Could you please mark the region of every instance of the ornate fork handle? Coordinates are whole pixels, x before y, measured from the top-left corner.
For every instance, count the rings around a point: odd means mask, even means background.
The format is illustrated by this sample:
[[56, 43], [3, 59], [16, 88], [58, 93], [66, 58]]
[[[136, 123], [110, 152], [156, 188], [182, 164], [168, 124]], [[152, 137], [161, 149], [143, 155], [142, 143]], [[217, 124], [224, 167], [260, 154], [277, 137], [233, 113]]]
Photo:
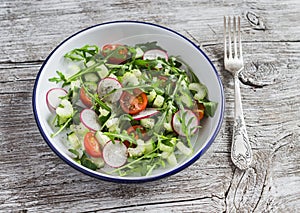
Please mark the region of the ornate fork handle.
[[239, 71], [234, 75], [235, 93], [235, 105], [234, 120], [234, 124], [232, 142], [232, 146], [231, 157], [233, 162], [238, 168], [243, 170], [244, 169], [248, 168], [251, 163], [252, 159], [252, 149], [251, 149], [249, 141], [243, 114], [241, 98], [239, 82], [238, 75]]

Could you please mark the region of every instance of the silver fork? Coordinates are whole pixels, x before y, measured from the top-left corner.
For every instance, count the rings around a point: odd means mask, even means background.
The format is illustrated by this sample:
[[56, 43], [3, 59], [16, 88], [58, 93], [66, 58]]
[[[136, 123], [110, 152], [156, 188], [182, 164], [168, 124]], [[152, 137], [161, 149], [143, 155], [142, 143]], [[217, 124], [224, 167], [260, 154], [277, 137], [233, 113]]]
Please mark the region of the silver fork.
[[242, 45], [240, 27], [240, 17], [233, 17], [233, 24], [230, 17], [224, 17], [224, 65], [226, 70], [230, 72], [234, 76], [235, 92], [235, 99], [234, 124], [232, 140], [231, 157], [232, 161], [238, 168], [242, 170], [247, 169], [250, 165], [252, 161], [252, 152], [249, 141], [243, 114], [238, 76], [241, 70], [242, 71], [244, 67], [242, 52]]

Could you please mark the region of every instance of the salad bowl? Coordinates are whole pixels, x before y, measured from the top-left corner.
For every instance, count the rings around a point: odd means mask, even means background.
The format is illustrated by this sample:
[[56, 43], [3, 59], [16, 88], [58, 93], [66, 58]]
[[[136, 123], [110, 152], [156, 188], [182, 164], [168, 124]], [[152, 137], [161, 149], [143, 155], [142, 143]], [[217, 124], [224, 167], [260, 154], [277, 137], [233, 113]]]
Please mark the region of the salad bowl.
[[[67, 38], [56, 47], [45, 60], [37, 76], [33, 91], [33, 110], [37, 125], [43, 138], [49, 146], [64, 162], [83, 173], [102, 180], [127, 183], [152, 181], [172, 175], [186, 168], [199, 159], [215, 140], [222, 124], [224, 109], [224, 96], [222, 84], [217, 72], [209, 58], [200, 48], [187, 38], [171, 29], [151, 23], [132, 21], [116, 21], [96, 25], [82, 30]], [[107, 66], [105, 77], [102, 71], [98, 72], [97, 83], [95, 94], [91, 94], [85, 86], [84, 90], [95, 105], [89, 106], [78, 92], [79, 101], [81, 106], [73, 109], [69, 103], [71, 94], [74, 96], [76, 85], [86, 84], [82, 79], [94, 77], [91, 75], [77, 78], [73, 77], [88, 73], [93, 69], [101, 66]], [[121, 126], [115, 126], [125, 119], [134, 124], [143, 125], [149, 132], [148, 139], [140, 140], [141, 130], [135, 135], [122, 131]], [[135, 111], [131, 108], [126, 108], [125, 100], [129, 99], [138, 91], [138, 97], [145, 97], [146, 102], [140, 111]], [[159, 135], [161, 130], [157, 128], [159, 121], [168, 116], [166, 108], [174, 112], [170, 116], [169, 127], [167, 135]], [[75, 148], [69, 145], [75, 141], [71, 137], [76, 130], [75, 120], [83, 124], [83, 128], [87, 130], [81, 138], [75, 135], [76, 141], [80, 141]], [[199, 118], [193, 110], [194, 102], [201, 104], [210, 112], [205, 111], [204, 118]], [[147, 159], [143, 165], [149, 169], [138, 174], [130, 171], [136, 162], [141, 162]], [[150, 151], [146, 154], [142, 151], [136, 153], [140, 141], [145, 145], [152, 139]], [[192, 85], [199, 85], [203, 86], [205, 94], [200, 100]], [[126, 71], [119, 71], [132, 66], [145, 66], [141, 68], [133, 68], [129, 73], [136, 73], [125, 80]], [[184, 93], [182, 88], [190, 88], [190, 95], [197, 100], [191, 99], [184, 95], [177, 97], [179, 93]], [[175, 107], [168, 101], [176, 96], [179, 103]], [[191, 109], [186, 109], [188, 104], [183, 99], [192, 100]], [[71, 107], [70, 117], [61, 116]], [[134, 84], [132, 79], [138, 79], [146, 73], [140, 82]], [[157, 73], [163, 72], [168, 78], [161, 78]], [[162, 146], [162, 144], [171, 134], [172, 139]], [[163, 96], [165, 91], [169, 91], [170, 99]], [[155, 88], [153, 82], [164, 82], [163, 86], [159, 84]], [[187, 80], [190, 76], [198, 82], [191, 82]], [[96, 151], [88, 149], [94, 145], [98, 147]], [[101, 142], [103, 136], [111, 141]], [[128, 88], [133, 88], [133, 94], [127, 92]], [[122, 59], [123, 53], [126, 48], [126, 58]], [[117, 49], [118, 57], [112, 57]], [[85, 51], [84, 57], [77, 52]], [[92, 57], [87, 57], [85, 53], [91, 53]], [[174, 77], [173, 71], [177, 73], [179, 77]], [[185, 137], [189, 132], [191, 139]], [[83, 65], [77, 65], [81, 59]], [[151, 68], [151, 62], [157, 63]], [[149, 161], [155, 159], [159, 157], [159, 161]], [[151, 97], [154, 91], [156, 97]], [[185, 145], [180, 140], [187, 141]], [[147, 85], [147, 78], [151, 84]], [[111, 110], [117, 108], [116, 113]], [[194, 128], [187, 128], [190, 124]], [[127, 57], [130, 51], [131, 58]], [[131, 145], [124, 144], [129, 141]], [[149, 51], [150, 46], [155, 46]], [[174, 141], [173, 147], [170, 141]], [[111, 153], [117, 153], [114, 157]], [[72, 74], [68, 73], [71, 68]], [[114, 70], [114, 74], [109, 70]], [[190, 70], [188, 75], [186, 70]], [[153, 138], [157, 139], [154, 143]]]

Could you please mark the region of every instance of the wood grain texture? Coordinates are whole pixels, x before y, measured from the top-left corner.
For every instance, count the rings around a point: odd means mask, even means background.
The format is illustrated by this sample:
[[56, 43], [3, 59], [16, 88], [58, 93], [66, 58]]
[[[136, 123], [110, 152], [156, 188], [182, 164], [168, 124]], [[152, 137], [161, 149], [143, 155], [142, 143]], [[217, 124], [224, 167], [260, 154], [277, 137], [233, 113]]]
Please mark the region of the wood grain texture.
[[[47, 1], [29, 1], [14, 0], [0, 2], [0, 55], [0, 169], [0, 212], [143, 212], [297, 212], [300, 208], [300, 73], [300, 24], [300, 2], [295, 0], [221, 1], [202, 1], [192, 0], [156, 1], [152, 0], [76, 1], [59, 0]], [[205, 51], [216, 67], [222, 80], [226, 96], [226, 110], [222, 127], [216, 140], [202, 158], [185, 170], [175, 175], [158, 181], [142, 184], [119, 184], [101, 181], [88, 177], [68, 166], [53, 153], [43, 140], [36, 126], [32, 111], [31, 101], [34, 82], [40, 67], [47, 56], [63, 39], [80, 30], [92, 25], [113, 20], [137, 20], [151, 22], [174, 29], [193, 41]], [[241, 172], [233, 166], [230, 160], [230, 152], [233, 118], [233, 77], [223, 69], [223, 15], [242, 15], [243, 46], [245, 62], [245, 69], [240, 75], [242, 99], [248, 134], [254, 153], [254, 160], [250, 169]]]

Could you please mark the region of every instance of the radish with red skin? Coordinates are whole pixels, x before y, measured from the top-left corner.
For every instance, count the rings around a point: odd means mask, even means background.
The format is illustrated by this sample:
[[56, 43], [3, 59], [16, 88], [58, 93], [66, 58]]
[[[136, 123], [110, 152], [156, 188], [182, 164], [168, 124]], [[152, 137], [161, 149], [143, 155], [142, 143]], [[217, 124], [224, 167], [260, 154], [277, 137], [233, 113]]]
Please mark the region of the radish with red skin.
[[[122, 85], [117, 79], [109, 77], [107, 77], [101, 80], [100, 81], [98, 85], [97, 92], [100, 98], [105, 97], [106, 100], [111, 102], [113, 103], [117, 102], [120, 98], [122, 94], [122, 89], [121, 91]], [[112, 92], [113, 90], [117, 90], [116, 91]], [[113, 92], [110, 94], [108, 93]]]
[[61, 97], [63, 97], [67, 95], [67, 91], [61, 88], [51, 88], [46, 94], [46, 102], [48, 107], [50, 111], [55, 111], [56, 109], [59, 105], [61, 101]]
[[[195, 113], [188, 109], [184, 109], [182, 110], [178, 110], [173, 116], [171, 124], [174, 131], [175, 132], [179, 135], [184, 136], [186, 136], [186, 131], [185, 133], [184, 128], [187, 128], [187, 134], [190, 135], [194, 134], [197, 132], [199, 124], [199, 121]], [[183, 120], [184, 118], [184, 122]]]
[[113, 140], [115, 141], [110, 141], [105, 144], [103, 148], [102, 155], [103, 153], [103, 159], [107, 165], [114, 168], [118, 168], [124, 165], [127, 161], [128, 155], [127, 151], [127, 147], [121, 142], [117, 140]]
[[94, 110], [90, 109], [85, 109], [81, 111], [80, 116], [80, 120], [84, 125], [86, 127], [90, 130], [95, 132], [101, 129], [101, 127], [98, 121], [98, 116]]
[[151, 117], [159, 113], [159, 111], [153, 108], [146, 108], [146, 109], [137, 114], [131, 117], [135, 120], [140, 120], [142, 119]]
[[153, 50], [149, 50], [145, 52], [143, 56], [143, 60], [154, 60], [158, 58], [162, 58], [166, 60], [168, 60], [168, 55], [166, 51], [159, 49], [151, 49]]

